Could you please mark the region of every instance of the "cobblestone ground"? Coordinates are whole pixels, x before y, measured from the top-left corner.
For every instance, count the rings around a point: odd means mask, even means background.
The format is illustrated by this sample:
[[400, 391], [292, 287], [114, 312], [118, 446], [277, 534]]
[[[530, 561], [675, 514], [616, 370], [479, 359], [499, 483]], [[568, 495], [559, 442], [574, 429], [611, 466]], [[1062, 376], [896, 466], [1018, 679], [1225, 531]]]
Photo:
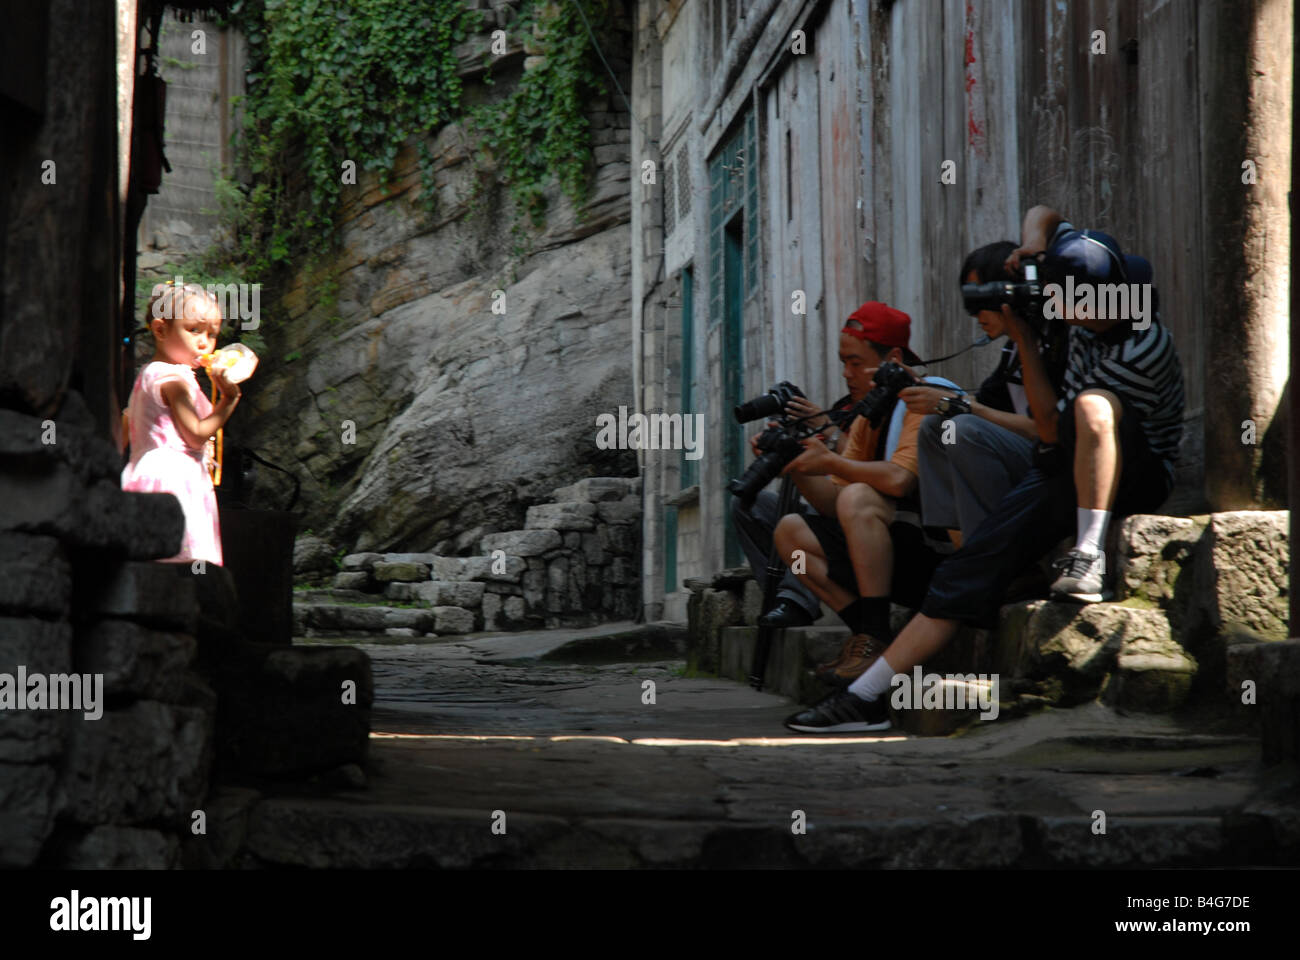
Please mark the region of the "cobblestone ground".
[[[1258, 741], [1248, 736], [1196, 729], [1166, 717], [1124, 717], [1097, 704], [978, 725], [955, 737], [789, 736], [781, 722], [795, 704], [731, 681], [686, 676], [680, 659], [600, 663], [602, 630], [488, 636], [422, 644], [361, 644], [372, 658], [376, 695], [367, 787], [261, 800], [248, 845], [260, 862], [325, 866], [858, 866], [915, 867], [1192, 865], [1297, 863], [1300, 815], [1279, 800], [1294, 783], [1260, 766]], [[654, 681], [654, 703], [643, 703], [646, 679]]]

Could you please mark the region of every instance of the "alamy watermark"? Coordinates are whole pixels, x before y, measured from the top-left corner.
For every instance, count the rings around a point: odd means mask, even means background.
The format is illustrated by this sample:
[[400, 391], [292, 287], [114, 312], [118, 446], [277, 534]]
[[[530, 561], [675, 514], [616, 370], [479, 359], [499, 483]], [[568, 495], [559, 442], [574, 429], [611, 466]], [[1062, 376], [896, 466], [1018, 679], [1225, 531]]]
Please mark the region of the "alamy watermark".
[[[240, 331], [255, 331], [260, 325], [260, 283], [230, 283], [222, 284], [210, 283], [200, 288], [217, 302], [223, 318], [227, 320], [240, 320]], [[152, 317], [169, 320], [185, 316], [184, 301], [187, 295], [187, 287], [181, 275], [168, 283], [156, 284], [153, 290], [155, 297], [170, 286], [177, 292], [171, 297], [161, 297], [153, 303]]]
[[596, 444], [599, 449], [684, 450], [686, 460], [699, 460], [703, 454], [704, 414], [693, 414], [633, 413], [629, 416], [626, 406], [620, 406], [618, 414], [602, 413], [596, 417], [597, 434]]
[[1150, 326], [1153, 300], [1152, 285], [1148, 283], [1123, 283], [1109, 284], [1075, 283], [1073, 276], [1067, 276], [1065, 285], [1049, 283], [1042, 289], [1047, 301], [1043, 304], [1043, 314], [1047, 319], [1058, 320], [1066, 319], [1067, 313], [1077, 318], [1134, 320], [1133, 328], [1138, 331], [1146, 330]]
[[134, 940], [148, 940], [151, 936], [151, 897], [82, 897], [77, 889], [72, 889], [69, 897], [57, 897], [51, 900], [50, 930], [62, 932], [106, 931], [130, 931]]
[[103, 714], [103, 674], [58, 674], [28, 673], [26, 665], [18, 665], [16, 674], [0, 673], [0, 710], [81, 710], [86, 720], [98, 720]]
[[910, 674], [896, 673], [891, 680], [892, 692], [890, 703], [895, 710], [909, 710], [916, 709], [979, 710], [981, 720], [994, 720], [999, 714], [999, 674], [923, 674], [919, 664]]

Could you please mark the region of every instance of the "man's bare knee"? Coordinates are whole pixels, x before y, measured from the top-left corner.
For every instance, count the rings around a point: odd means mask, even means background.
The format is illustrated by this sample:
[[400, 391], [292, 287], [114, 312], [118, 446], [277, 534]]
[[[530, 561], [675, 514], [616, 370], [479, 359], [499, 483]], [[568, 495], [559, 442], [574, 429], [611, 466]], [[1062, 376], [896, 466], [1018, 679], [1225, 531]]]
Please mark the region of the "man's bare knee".
[[1088, 432], [1095, 434], [1112, 433], [1122, 414], [1122, 406], [1118, 398], [1108, 390], [1090, 389], [1079, 394], [1074, 401], [1074, 409], [1076, 428], [1079, 433]]
[[855, 483], [849, 485], [842, 490], [836, 504], [837, 516], [842, 526], [847, 528], [850, 523], [873, 517], [888, 522], [892, 516], [892, 505], [874, 487], [864, 483]]

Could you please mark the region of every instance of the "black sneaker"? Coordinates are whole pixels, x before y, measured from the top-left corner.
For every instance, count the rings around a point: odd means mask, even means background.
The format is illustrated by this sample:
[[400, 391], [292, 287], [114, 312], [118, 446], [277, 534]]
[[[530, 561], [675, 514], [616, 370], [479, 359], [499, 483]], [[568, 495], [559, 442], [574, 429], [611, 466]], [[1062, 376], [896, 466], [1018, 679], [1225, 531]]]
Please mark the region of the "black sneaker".
[[891, 722], [886, 701], [882, 697], [872, 701], [865, 700], [845, 690], [832, 695], [815, 705], [787, 718], [784, 724], [790, 729], [801, 732], [823, 733], [876, 731], [890, 729]]
[[1111, 599], [1112, 594], [1105, 584], [1105, 553], [1090, 554], [1076, 548], [1071, 550], [1053, 565], [1061, 574], [1050, 587], [1052, 599], [1086, 603], [1101, 602]]
[[813, 623], [815, 618], [797, 604], [791, 601], [783, 599], [771, 610], [761, 616], [757, 621], [760, 626], [783, 628], [805, 626]]

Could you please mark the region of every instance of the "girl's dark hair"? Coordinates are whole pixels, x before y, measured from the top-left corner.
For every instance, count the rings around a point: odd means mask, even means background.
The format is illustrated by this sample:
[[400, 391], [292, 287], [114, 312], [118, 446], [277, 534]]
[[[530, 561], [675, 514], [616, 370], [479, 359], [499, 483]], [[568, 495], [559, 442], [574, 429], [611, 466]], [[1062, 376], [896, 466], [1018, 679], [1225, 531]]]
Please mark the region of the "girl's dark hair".
[[1006, 259], [1017, 246], [1013, 241], [999, 241], [979, 248], [969, 253], [962, 264], [959, 283], [964, 285], [971, 270], [976, 273], [978, 282], [984, 283], [1008, 278], [1003, 266]]

